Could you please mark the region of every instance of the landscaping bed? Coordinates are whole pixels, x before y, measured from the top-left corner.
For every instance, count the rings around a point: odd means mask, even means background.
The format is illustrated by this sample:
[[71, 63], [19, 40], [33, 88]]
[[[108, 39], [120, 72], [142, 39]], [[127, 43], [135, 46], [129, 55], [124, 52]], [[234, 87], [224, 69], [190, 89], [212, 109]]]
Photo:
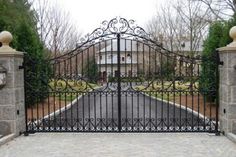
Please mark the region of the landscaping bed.
[[173, 102], [182, 106], [192, 109], [197, 112], [209, 118], [215, 118], [216, 116], [216, 106], [215, 102], [208, 102], [200, 92], [198, 88], [198, 83], [196, 82], [191, 90], [190, 88], [189, 90], [190, 84], [189, 82], [182, 83], [180, 84], [177, 80], [175, 84], [175, 89], [174, 91], [172, 82], [165, 81], [162, 86], [162, 84], [154, 84], [149, 86], [151, 87], [140, 86], [136, 86], [135, 89], [144, 93], [147, 95], [163, 100], [171, 102]]
[[65, 102], [67, 101], [59, 100], [59, 98], [55, 97], [56, 98], [52, 97], [48, 97], [48, 98], [43, 101], [45, 102], [42, 102], [28, 108], [27, 109], [27, 119], [40, 119], [47, 115], [48, 115], [53, 112], [67, 105], [68, 102], [69, 104], [69, 101]]
[[44, 101], [38, 103], [31, 106], [27, 108], [27, 119], [31, 119], [35, 120], [36, 119], [40, 119], [66, 106], [79, 96], [86, 92], [89, 92], [93, 87], [93, 89], [98, 87], [98, 85], [90, 83], [82, 82], [82, 81], [75, 83], [75, 81], [72, 81], [68, 80], [67, 83], [64, 81], [60, 80], [58, 81], [50, 81], [49, 86], [54, 90], [48, 92], [48, 97], [44, 99]]

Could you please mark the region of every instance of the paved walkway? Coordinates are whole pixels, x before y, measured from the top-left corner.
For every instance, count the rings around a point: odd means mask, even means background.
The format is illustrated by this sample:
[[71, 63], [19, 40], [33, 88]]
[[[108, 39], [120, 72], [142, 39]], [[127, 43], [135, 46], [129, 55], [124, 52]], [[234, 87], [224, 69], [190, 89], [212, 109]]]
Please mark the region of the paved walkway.
[[95, 133], [48, 133], [39, 133], [26, 137], [22, 136], [0, 147], [0, 157], [236, 157], [236, 144], [232, 142], [223, 136], [214, 136], [206, 134], [178, 133], [149, 133], [137, 134], [139, 133], [131, 134]]

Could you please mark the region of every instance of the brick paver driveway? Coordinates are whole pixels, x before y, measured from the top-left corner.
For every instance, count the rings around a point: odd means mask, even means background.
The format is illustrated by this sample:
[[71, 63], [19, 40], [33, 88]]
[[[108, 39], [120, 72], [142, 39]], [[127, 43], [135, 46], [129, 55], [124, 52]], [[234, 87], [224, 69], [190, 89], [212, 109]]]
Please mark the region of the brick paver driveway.
[[209, 135], [204, 133], [200, 134], [184, 133], [168, 133], [162, 134], [158, 133], [154, 134], [137, 133], [129, 134], [125, 133], [121, 134], [117, 134], [109, 133], [111, 134], [93, 133], [62, 133], [54, 134], [39, 133], [26, 137], [22, 136], [0, 147], [0, 157], [236, 157], [236, 144], [230, 141], [225, 136], [217, 136]]

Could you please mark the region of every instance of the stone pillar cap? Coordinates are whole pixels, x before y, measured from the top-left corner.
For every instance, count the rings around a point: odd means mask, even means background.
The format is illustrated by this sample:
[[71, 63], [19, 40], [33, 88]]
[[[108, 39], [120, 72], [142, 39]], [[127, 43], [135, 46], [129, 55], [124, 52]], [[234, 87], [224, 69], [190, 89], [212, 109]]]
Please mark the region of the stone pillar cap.
[[15, 57], [15, 55], [19, 56], [18, 55], [22, 56], [24, 54], [21, 52], [19, 52], [9, 46], [10, 43], [12, 42], [13, 38], [12, 34], [10, 32], [6, 31], [2, 31], [0, 34], [0, 41], [2, 44], [2, 46], [0, 48], [0, 55], [8, 55], [6, 56], [11, 55], [9, 56], [14, 55]]
[[0, 47], [0, 53], [3, 52], [10, 52], [17, 51], [15, 50], [8, 45], [12, 42], [13, 38], [12, 34], [10, 32], [6, 31], [2, 31], [0, 34], [0, 42], [2, 43], [2, 47]]
[[0, 33], [0, 41], [2, 44], [3, 45], [9, 45], [13, 39], [13, 37], [11, 33], [7, 31], [4, 31]]
[[230, 29], [229, 34], [229, 35], [233, 40], [231, 43], [224, 47], [223, 47], [216, 49], [220, 51], [218, 52], [230, 52], [228, 51], [232, 52], [236, 52], [236, 26], [234, 26]]
[[236, 26], [234, 26], [230, 29], [229, 34], [230, 36], [233, 40], [233, 42], [232, 42], [226, 46], [229, 47], [235, 47], [236, 49]]

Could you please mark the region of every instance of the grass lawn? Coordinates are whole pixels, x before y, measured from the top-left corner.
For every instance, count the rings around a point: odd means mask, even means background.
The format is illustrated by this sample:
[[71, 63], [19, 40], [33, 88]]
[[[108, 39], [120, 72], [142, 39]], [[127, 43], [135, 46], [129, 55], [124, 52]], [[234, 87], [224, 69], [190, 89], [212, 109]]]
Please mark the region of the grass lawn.
[[49, 85], [51, 88], [50, 96], [55, 96], [59, 98], [59, 100], [73, 101], [75, 99], [79, 96], [85, 93], [90, 91], [91, 90], [96, 88], [100, 86], [96, 85], [98, 84], [88, 83], [84, 81], [68, 80], [67, 81], [61, 80], [54, 80], [50, 81]]
[[[173, 101], [175, 97], [193, 95], [198, 94], [198, 86], [199, 86], [197, 82], [193, 85], [193, 89], [190, 89], [190, 82], [185, 82], [175, 81], [175, 83], [174, 83], [170, 81], [166, 81], [162, 83], [154, 83], [147, 87], [145, 86], [137, 86], [134, 88], [138, 91], [141, 91], [146, 94], [150, 96], [154, 96], [154, 97], [170, 101]], [[192, 92], [194, 90], [197, 92]]]

